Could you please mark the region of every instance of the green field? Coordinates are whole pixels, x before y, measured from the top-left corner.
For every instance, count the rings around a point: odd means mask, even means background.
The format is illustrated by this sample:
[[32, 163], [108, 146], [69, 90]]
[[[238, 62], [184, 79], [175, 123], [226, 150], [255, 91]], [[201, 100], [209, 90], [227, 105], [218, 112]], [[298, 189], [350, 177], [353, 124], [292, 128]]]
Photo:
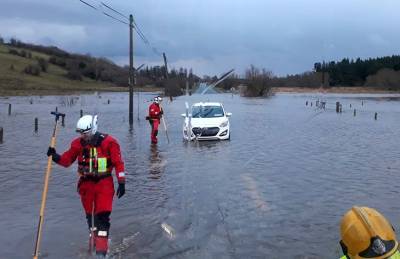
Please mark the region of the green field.
[[[45, 54], [36, 52], [29, 50], [25, 50], [32, 53], [32, 58], [26, 58], [9, 53], [10, 46], [0, 44], [0, 96], [13, 95], [34, 95], [57, 94], [63, 94], [81, 91], [127, 91], [129, 88], [117, 87], [114, 84], [96, 81], [85, 77], [81, 81], [75, 80], [71, 80], [65, 77], [67, 70], [55, 65], [49, 63], [48, 66], [47, 72], [41, 72], [39, 76], [30, 75], [23, 72], [26, 66], [30, 64], [37, 64], [36, 57], [41, 57], [48, 60], [49, 56]], [[21, 52], [21, 48], [11, 47]]]

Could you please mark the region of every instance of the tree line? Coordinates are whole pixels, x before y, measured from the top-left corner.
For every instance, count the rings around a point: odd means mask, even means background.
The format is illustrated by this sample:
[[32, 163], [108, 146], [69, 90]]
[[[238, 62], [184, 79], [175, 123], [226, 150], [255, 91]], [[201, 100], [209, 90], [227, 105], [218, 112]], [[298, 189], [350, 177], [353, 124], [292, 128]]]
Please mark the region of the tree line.
[[[384, 83], [384, 78], [378, 79], [381, 70], [391, 71], [395, 72], [400, 70], [400, 55], [393, 55], [391, 56], [371, 58], [364, 60], [357, 58], [356, 60], [345, 58], [337, 62], [333, 61], [327, 62], [318, 62], [314, 64], [314, 71], [329, 74], [329, 86], [362, 86], [366, 85], [370, 86], [373, 80], [375, 82], [377, 87], [384, 87], [388, 85]], [[400, 83], [400, 77], [397, 82]]]
[[374, 58], [363, 60], [359, 58], [355, 60], [351, 60], [347, 58], [337, 62], [333, 61], [329, 62], [315, 63], [313, 70], [298, 74], [282, 76], [276, 76], [270, 71], [250, 65], [246, 70], [244, 76], [232, 75], [219, 86], [226, 90], [239, 87], [244, 96], [255, 96], [268, 95], [272, 87], [291, 87], [324, 88], [338, 86], [352, 87], [356, 86], [361, 87], [369, 87], [380, 88], [384, 90], [392, 90], [396, 91], [400, 90], [400, 55], [393, 55], [384, 57]]

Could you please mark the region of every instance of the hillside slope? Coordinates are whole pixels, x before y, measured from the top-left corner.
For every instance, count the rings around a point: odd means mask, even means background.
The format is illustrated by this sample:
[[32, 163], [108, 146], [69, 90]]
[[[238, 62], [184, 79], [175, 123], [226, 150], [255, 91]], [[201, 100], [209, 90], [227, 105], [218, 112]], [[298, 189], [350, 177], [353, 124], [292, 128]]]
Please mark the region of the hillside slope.
[[[45, 54], [8, 45], [0, 44], [0, 95], [26, 95], [49, 94], [60, 94], [78, 91], [125, 91], [128, 89], [124, 87], [118, 87], [111, 83], [96, 81], [86, 77], [82, 77], [82, 80], [71, 80], [66, 77], [68, 71], [61, 67], [48, 63], [47, 66], [46, 72], [40, 71], [40, 75], [35, 75], [27, 74], [24, 70], [30, 65], [38, 67], [38, 59], [41, 58], [47, 61], [49, 60], [50, 56]], [[31, 54], [23, 56], [10, 53], [10, 49], [12, 49], [19, 53], [24, 51]]]

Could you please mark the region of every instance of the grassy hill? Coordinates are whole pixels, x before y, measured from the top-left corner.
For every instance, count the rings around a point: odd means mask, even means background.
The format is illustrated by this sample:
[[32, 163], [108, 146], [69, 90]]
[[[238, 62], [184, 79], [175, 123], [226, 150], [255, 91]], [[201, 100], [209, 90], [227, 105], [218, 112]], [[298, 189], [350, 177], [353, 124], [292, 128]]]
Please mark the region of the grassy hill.
[[[72, 80], [66, 77], [69, 71], [64, 68], [47, 62], [51, 56], [35, 51], [8, 45], [0, 44], [0, 95], [22, 95], [61, 94], [79, 91], [127, 91], [127, 87], [118, 87], [112, 83], [101, 81], [97, 81], [84, 76], [81, 80]], [[40, 58], [46, 61], [46, 71], [39, 71], [41, 75], [34, 75], [24, 72], [28, 66], [39, 68], [38, 61]], [[10, 53], [10, 49], [15, 50], [16, 54], [24, 52], [30, 54], [25, 56]]]

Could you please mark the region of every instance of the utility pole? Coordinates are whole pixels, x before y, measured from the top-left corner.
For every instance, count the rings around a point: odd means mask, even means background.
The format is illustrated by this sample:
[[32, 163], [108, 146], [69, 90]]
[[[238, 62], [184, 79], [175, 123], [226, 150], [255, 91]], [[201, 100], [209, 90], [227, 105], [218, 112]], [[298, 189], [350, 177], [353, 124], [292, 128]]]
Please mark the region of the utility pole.
[[[164, 94], [165, 94], [168, 92], [166, 91], [169, 87], [169, 80], [168, 80], [169, 78], [168, 74], [167, 59], [165, 54], [163, 51], [163, 55], [165, 70], [165, 82], [166, 82], [164, 90]], [[171, 93], [169, 94], [170, 100], [171, 102], [173, 99]], [[168, 91], [170, 91], [169, 89]]]
[[163, 51], [163, 56], [165, 68], [165, 76], [167, 80], [168, 78], [168, 72], [167, 61], [165, 53]]
[[134, 16], [130, 15], [129, 34], [130, 34], [129, 55], [129, 124], [133, 126], [133, 87], [135, 79], [133, 68], [133, 17]]

